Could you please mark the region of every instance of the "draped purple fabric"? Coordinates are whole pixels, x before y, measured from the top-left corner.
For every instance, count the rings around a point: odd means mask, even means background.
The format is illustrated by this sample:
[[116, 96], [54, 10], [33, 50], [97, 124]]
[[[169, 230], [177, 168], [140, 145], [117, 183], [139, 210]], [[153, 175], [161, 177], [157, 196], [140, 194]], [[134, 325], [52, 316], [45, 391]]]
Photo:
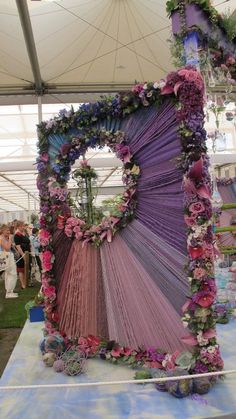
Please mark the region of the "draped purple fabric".
[[187, 257], [172, 247], [163, 239], [157, 236], [138, 220], [134, 220], [128, 227], [121, 232], [122, 238], [148, 274], [152, 279], [156, 285], [178, 313], [182, 314], [181, 309], [186, 300], [186, 296], [189, 294], [189, 288], [183, 267], [187, 262]]
[[105, 242], [101, 248], [101, 253], [103, 276], [105, 287], [106, 304], [109, 334], [110, 339], [120, 342], [124, 342], [126, 346], [134, 348], [155, 346], [173, 352], [177, 349], [182, 350], [186, 348], [179, 338], [185, 335], [185, 331], [183, 327], [179, 316], [174, 308], [163, 294], [135, 256], [132, 251], [126, 244], [119, 234], [114, 239], [112, 245]]
[[137, 219], [159, 237], [163, 238], [169, 244], [180, 251], [186, 254], [186, 228], [183, 216], [183, 192], [181, 187], [182, 181], [182, 171], [176, 168], [176, 158], [181, 154], [180, 141], [178, 142], [177, 125], [174, 105], [170, 102], [166, 102], [158, 112], [154, 106], [145, 110], [138, 111], [133, 115], [124, 123], [128, 138], [131, 151], [141, 168], [141, 177], [138, 184], [138, 206], [136, 212]]
[[120, 130], [127, 132], [130, 150], [142, 170], [138, 183], [138, 199], [135, 220], [113, 238], [111, 243], [103, 243], [100, 249], [95, 248], [90, 244], [83, 247], [77, 240], [73, 242], [63, 274], [59, 267], [61, 257], [66, 258], [58, 248], [56, 259], [58, 257], [57, 271], [61, 278], [58, 296], [58, 311], [60, 315], [60, 329], [72, 337], [91, 334], [103, 335], [116, 340], [123, 345], [137, 348], [141, 346], [147, 347], [153, 345], [172, 352], [185, 348], [180, 338], [186, 334], [181, 322], [181, 308], [188, 294], [188, 281], [183, 269], [186, 262], [186, 230], [183, 214], [182, 172], [176, 168], [176, 159], [181, 152], [174, 106], [168, 101], [159, 109], [153, 107], [137, 111], [122, 122]]
[[[218, 188], [220, 194], [222, 198], [224, 203], [231, 203], [236, 202], [236, 199], [234, 191], [231, 185], [219, 185]], [[236, 210], [235, 209], [232, 209], [228, 210], [223, 210], [221, 215], [220, 216], [220, 226], [224, 227], [229, 226], [230, 226], [232, 216], [236, 214]], [[220, 234], [220, 241], [223, 246], [236, 246], [236, 237], [230, 232], [225, 232]]]

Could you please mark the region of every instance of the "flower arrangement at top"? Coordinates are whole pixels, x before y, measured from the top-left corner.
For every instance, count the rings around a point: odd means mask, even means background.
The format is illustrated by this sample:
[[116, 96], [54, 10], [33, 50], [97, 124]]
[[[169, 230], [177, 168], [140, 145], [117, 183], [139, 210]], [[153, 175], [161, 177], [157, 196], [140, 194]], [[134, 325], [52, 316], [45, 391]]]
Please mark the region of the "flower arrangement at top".
[[213, 25], [218, 25], [225, 33], [229, 41], [234, 41], [236, 37], [236, 19], [234, 15], [227, 13], [220, 14], [212, 5], [210, 0], [181, 0], [183, 1], [175, 0], [168, 0], [166, 4], [166, 12], [169, 17], [175, 12], [179, 10], [181, 14], [183, 5], [188, 6], [186, 5], [192, 4], [196, 5], [204, 11], [210, 20]]
[[[124, 133], [120, 132], [113, 133], [95, 129], [93, 124], [101, 119], [113, 117], [122, 118], [143, 106], [158, 105], [164, 102], [166, 97], [176, 103], [176, 115], [182, 151], [176, 164], [183, 170], [184, 206], [184, 217], [187, 229], [187, 249], [189, 257], [187, 270], [190, 286], [190, 296], [183, 308], [183, 320], [189, 334], [182, 339], [193, 348], [193, 358], [188, 367], [190, 372], [218, 371], [224, 368], [216, 338], [215, 321], [213, 305], [216, 294], [214, 275], [214, 251], [212, 230], [211, 186], [211, 180], [208, 172], [209, 160], [206, 154], [206, 132], [203, 127], [204, 121], [203, 105], [204, 97], [204, 88], [203, 79], [196, 69], [189, 66], [169, 74], [161, 84], [155, 83], [138, 84], [129, 92], [123, 93], [113, 99], [108, 98], [94, 104], [83, 105], [77, 112], [71, 111], [63, 114], [39, 126], [39, 143], [40, 153], [38, 161], [38, 184], [41, 200], [41, 229], [40, 238], [43, 249], [43, 271], [42, 280], [46, 311], [46, 332], [58, 334], [58, 315], [56, 303], [56, 290], [53, 269], [54, 258], [52, 244], [52, 234], [56, 224], [59, 229], [64, 229], [68, 237], [75, 237], [99, 245], [105, 240], [110, 241], [118, 228], [122, 228], [134, 214], [136, 202], [135, 194], [140, 170], [131, 153]], [[71, 217], [69, 206], [69, 197], [66, 185], [72, 165], [79, 156], [83, 155], [88, 147], [101, 147], [106, 144], [114, 151], [124, 164], [124, 172], [123, 177], [127, 187], [120, 208], [120, 217], [104, 219], [99, 226], [89, 226], [82, 220]], [[62, 145], [59, 155], [51, 162], [48, 153], [48, 136], [53, 133], [66, 133], [75, 128], [80, 134], [70, 136], [70, 141]], [[160, 364], [165, 368], [168, 363]], [[175, 368], [176, 363], [172, 360]]]

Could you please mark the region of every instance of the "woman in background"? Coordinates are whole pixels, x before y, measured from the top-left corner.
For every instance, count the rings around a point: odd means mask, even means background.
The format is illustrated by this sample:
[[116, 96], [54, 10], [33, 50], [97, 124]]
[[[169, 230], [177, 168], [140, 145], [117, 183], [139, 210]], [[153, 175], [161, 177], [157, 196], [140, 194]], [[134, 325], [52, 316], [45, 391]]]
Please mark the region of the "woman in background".
[[25, 252], [30, 252], [30, 241], [29, 237], [25, 234], [25, 225], [23, 221], [17, 221], [16, 224], [16, 229], [14, 237], [14, 241], [18, 252], [19, 252], [20, 256], [24, 256], [16, 263], [17, 267], [17, 271], [19, 275], [19, 279], [21, 284], [21, 289], [25, 289], [27, 285], [27, 282], [25, 274]]
[[0, 251], [4, 251], [8, 253], [8, 262], [5, 271], [4, 276], [5, 274], [5, 280], [6, 298], [17, 298], [18, 294], [14, 292], [15, 287], [17, 282], [17, 277], [16, 266], [13, 253], [11, 250], [12, 246], [12, 236], [10, 235], [10, 231], [8, 226], [4, 224], [1, 228], [0, 243]]

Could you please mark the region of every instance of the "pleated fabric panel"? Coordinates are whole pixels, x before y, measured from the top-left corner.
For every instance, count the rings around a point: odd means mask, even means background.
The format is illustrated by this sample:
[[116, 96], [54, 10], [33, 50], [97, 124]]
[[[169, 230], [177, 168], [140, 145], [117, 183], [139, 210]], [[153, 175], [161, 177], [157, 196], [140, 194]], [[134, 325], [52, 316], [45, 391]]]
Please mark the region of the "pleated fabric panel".
[[107, 319], [107, 315], [102, 277], [100, 254], [99, 249], [95, 248], [88, 244], [83, 246], [78, 240], [74, 240], [72, 245], [64, 271], [62, 276], [58, 294], [58, 311], [60, 314], [60, 330], [66, 333], [70, 337], [75, 338], [81, 336], [86, 336], [90, 334], [98, 336], [108, 337]]
[[126, 346], [135, 348], [155, 346], [172, 352], [177, 349], [181, 350], [185, 348], [180, 338], [185, 332], [180, 319], [180, 316], [157, 286], [130, 249], [121, 237], [117, 235], [112, 242], [112, 246], [105, 242], [101, 248], [101, 254], [103, 274], [105, 290], [109, 337]]

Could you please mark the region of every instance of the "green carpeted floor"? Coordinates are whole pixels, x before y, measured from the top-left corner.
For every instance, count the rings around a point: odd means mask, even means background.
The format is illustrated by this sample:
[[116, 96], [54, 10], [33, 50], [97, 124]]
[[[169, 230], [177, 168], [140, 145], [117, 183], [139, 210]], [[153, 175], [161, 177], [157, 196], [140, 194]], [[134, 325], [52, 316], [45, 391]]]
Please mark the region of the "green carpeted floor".
[[38, 294], [40, 287], [40, 283], [35, 283], [33, 287], [28, 287], [22, 291], [18, 283], [15, 291], [18, 292], [19, 296], [18, 298], [10, 299], [5, 299], [5, 292], [4, 281], [2, 277], [0, 277], [0, 329], [11, 328], [21, 328], [23, 327], [27, 317], [27, 314], [25, 309], [25, 305], [28, 301], [33, 299]]

